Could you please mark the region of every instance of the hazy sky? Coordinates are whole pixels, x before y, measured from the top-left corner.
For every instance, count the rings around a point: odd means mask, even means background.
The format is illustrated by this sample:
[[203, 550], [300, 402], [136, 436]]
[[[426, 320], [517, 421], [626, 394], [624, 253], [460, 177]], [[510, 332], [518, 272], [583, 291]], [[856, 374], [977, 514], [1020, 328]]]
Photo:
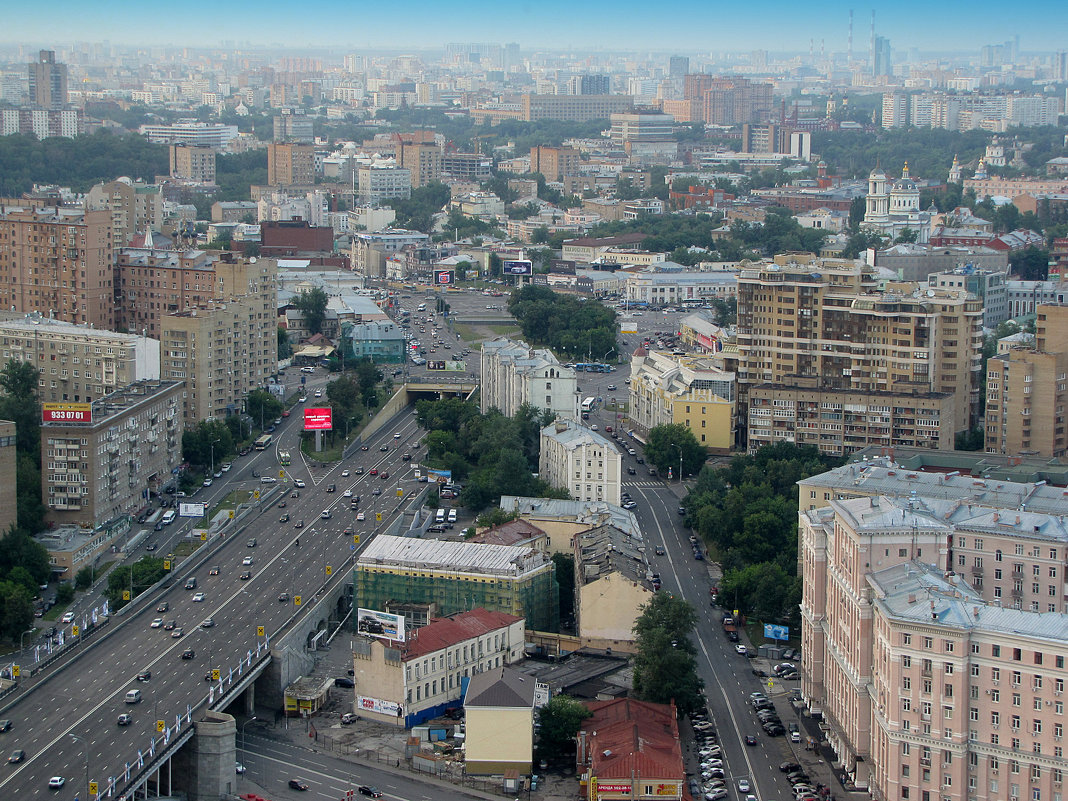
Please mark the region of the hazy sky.
[[[761, 48], [776, 51], [808, 51], [810, 39], [824, 40], [827, 52], [846, 50], [849, 8], [854, 8], [854, 52], [866, 52], [872, 7], [831, 0], [745, 2], [741, 0], [670, 0], [658, 3], [645, 0], [527, 0], [496, 2], [485, 0], [421, 0], [305, 3], [275, 0], [191, 0], [163, 3], [153, 0], [105, 0], [97, 3], [69, 0], [20, 3], [18, 12], [7, 14], [0, 40], [37, 45], [108, 39], [115, 43], [213, 46], [224, 40], [259, 45], [401, 48], [434, 47], [449, 42], [517, 42], [526, 47], [549, 47], [569, 50], [594, 49], [680, 50], [707, 53]], [[876, 32], [891, 39], [894, 50], [977, 50], [981, 45], [1003, 41], [1018, 32], [1022, 52], [1068, 48], [1068, 12], [1063, 0], [1030, 0], [1018, 7], [988, 0], [899, 1], [877, 6]]]

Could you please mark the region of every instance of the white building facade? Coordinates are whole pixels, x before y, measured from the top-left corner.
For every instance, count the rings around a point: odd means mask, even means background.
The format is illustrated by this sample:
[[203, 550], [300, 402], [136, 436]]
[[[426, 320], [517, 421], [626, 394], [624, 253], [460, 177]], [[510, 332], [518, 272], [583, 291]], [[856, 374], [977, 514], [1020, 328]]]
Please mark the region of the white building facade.
[[507, 416], [513, 416], [524, 403], [555, 413], [559, 417], [576, 418], [578, 406], [577, 376], [573, 368], [564, 367], [548, 349], [533, 349], [524, 342], [500, 338], [483, 344], [481, 356], [481, 410], [484, 414], [489, 408], [496, 408]]
[[568, 490], [573, 499], [584, 501], [604, 501], [619, 505], [622, 483], [622, 455], [613, 443], [605, 437], [572, 421], [561, 420], [543, 428], [540, 437], [540, 452], [539, 471], [541, 477], [555, 487]]

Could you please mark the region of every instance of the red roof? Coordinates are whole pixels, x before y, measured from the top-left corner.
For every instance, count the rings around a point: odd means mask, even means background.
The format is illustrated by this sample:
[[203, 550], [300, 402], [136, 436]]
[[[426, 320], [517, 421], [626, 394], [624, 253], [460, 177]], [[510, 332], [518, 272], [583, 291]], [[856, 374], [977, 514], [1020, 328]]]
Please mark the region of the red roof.
[[465, 641], [511, 625], [524, 619], [506, 613], [488, 610], [484, 608], [477, 608], [470, 611], [432, 620], [429, 624], [410, 633], [406, 650], [402, 658], [405, 661], [421, 657], [430, 653], [450, 647]]
[[579, 742], [584, 743], [585, 753], [579, 755], [580, 760], [588, 761], [591, 775], [596, 775], [600, 779], [619, 779], [636, 777], [684, 779], [685, 774], [674, 705], [664, 705], [624, 698], [607, 701], [591, 702], [585, 705], [594, 714], [583, 722]]
[[545, 535], [544, 531], [537, 526], [522, 519], [507, 522], [486, 530], [474, 536], [467, 541], [487, 544], [514, 545]]

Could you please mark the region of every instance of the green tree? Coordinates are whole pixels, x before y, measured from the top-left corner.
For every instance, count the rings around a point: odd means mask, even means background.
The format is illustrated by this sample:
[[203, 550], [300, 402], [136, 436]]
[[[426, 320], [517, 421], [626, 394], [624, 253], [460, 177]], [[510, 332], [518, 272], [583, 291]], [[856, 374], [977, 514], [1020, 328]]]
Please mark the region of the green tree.
[[686, 714], [701, 707], [703, 683], [696, 671], [695, 649], [690, 635], [696, 624], [697, 616], [691, 605], [684, 600], [659, 591], [642, 609], [642, 613], [635, 622], [636, 648], [633, 679], [634, 696], [642, 700], [665, 704], [674, 701], [680, 712]]
[[17, 641], [22, 633], [28, 630], [33, 622], [33, 593], [17, 581], [3, 580], [0, 584], [0, 628], [0, 635], [13, 641]]
[[555, 567], [555, 573], [559, 591], [559, 611], [561, 621], [573, 619], [574, 615], [575, 588], [574, 559], [572, 555], [561, 552], [555, 552], [551, 557]]
[[537, 758], [551, 763], [562, 762], [572, 765], [575, 758], [576, 735], [581, 727], [582, 722], [592, 714], [582, 702], [565, 695], [559, 695], [554, 697], [537, 711], [539, 725], [537, 747]]
[[71, 603], [75, 596], [75, 586], [69, 583], [61, 583], [56, 592], [56, 599], [57, 605], [63, 606]]
[[230, 429], [222, 420], [213, 418], [199, 421], [194, 427], [183, 432], [182, 445], [183, 457], [188, 463], [201, 467], [208, 467], [219, 464], [234, 452], [233, 439]]
[[0, 575], [7, 576], [16, 568], [20, 567], [25, 569], [33, 579], [34, 586], [47, 582], [51, 575], [50, 559], [47, 549], [22, 529], [13, 527], [0, 539]]
[[650, 430], [645, 451], [645, 458], [666, 474], [669, 467], [676, 473], [679, 469], [681, 460], [683, 475], [675, 477], [681, 480], [684, 476], [697, 473], [706, 460], [707, 454], [688, 427], [682, 424], [668, 424], [657, 426]]
[[277, 354], [279, 361], [292, 357], [293, 350], [288, 330], [282, 326], [278, 326], [277, 333]]
[[85, 566], [78, 571], [75, 576], [75, 589], [82, 591], [87, 590], [91, 587], [95, 572], [91, 566]]
[[129, 591], [131, 600], [161, 580], [166, 573], [163, 560], [145, 556], [132, 565], [121, 565], [112, 569], [108, 576], [108, 585], [104, 593], [112, 609], [118, 609], [129, 602], [123, 599], [123, 593]]
[[275, 396], [271, 393], [260, 389], [256, 389], [249, 392], [245, 400], [245, 411], [254, 424], [259, 425], [262, 431], [284, 412], [284, 404]]
[[312, 334], [322, 333], [322, 325], [325, 319], [327, 306], [329, 298], [325, 290], [319, 286], [312, 289], [303, 291], [293, 301], [295, 306], [302, 314], [305, 325]]
[[915, 243], [918, 235], [914, 229], [908, 228], [903, 228], [894, 241], [895, 244], [910, 243]]

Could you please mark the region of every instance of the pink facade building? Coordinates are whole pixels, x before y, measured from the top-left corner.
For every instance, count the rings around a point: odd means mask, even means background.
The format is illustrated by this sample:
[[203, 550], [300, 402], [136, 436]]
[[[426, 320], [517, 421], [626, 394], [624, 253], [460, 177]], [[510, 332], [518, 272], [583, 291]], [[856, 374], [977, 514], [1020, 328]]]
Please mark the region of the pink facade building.
[[[1063, 752], [1065, 659], [1068, 654], [1068, 585], [1064, 579], [1068, 565], [1068, 493], [1058, 487], [925, 474], [851, 465], [801, 482], [799, 554], [804, 581], [802, 608], [802, 694], [811, 711], [823, 712], [825, 730], [843, 771], [875, 798], [927, 801], [1061, 801], [1066, 763]], [[1027, 511], [1029, 498], [1042, 511]]]

